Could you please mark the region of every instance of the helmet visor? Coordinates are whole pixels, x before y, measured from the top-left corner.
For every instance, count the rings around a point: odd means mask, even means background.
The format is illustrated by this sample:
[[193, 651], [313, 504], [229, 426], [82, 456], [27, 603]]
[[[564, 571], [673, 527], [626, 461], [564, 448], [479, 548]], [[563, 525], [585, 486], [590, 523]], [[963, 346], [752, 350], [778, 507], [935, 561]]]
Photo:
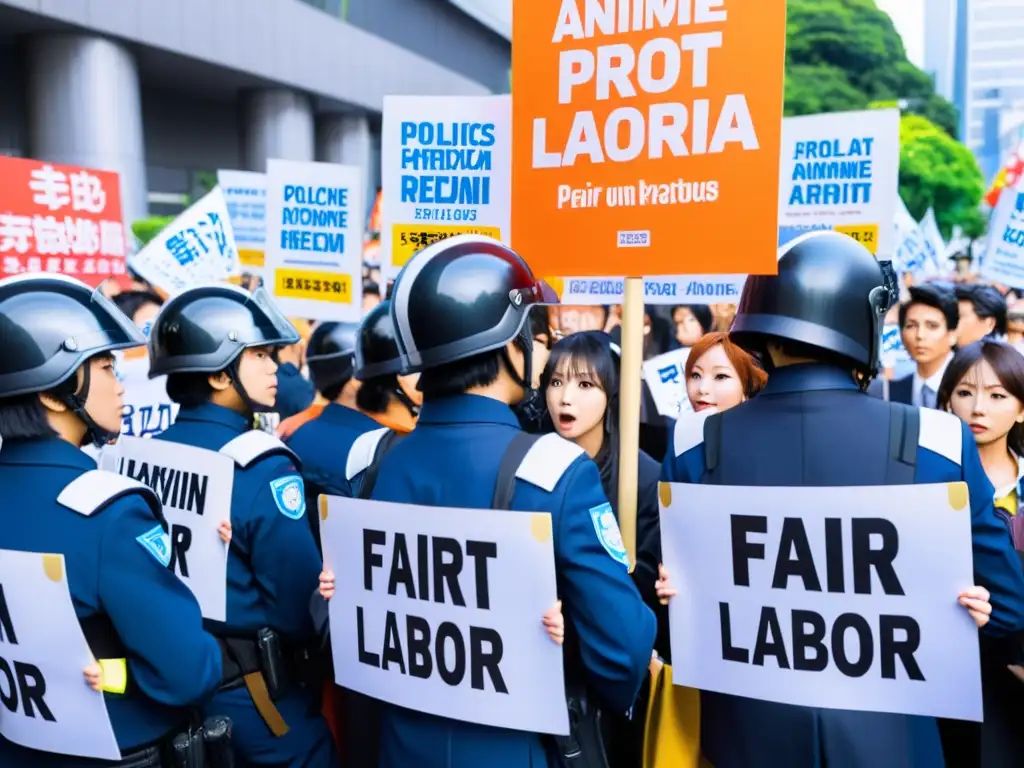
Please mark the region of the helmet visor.
[[252, 292], [251, 296], [254, 304], [259, 308], [260, 312], [254, 314], [254, 324], [246, 335], [251, 337], [239, 339], [248, 346], [271, 345], [280, 346], [285, 346], [297, 343], [301, 337], [298, 331], [277, 306], [267, 291], [261, 286]]

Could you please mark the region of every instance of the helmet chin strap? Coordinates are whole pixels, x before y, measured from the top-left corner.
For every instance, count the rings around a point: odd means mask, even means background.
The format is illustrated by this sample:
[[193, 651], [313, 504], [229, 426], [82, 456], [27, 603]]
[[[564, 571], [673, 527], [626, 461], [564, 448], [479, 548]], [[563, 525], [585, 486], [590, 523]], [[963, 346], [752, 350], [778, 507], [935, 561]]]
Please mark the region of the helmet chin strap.
[[57, 397], [86, 425], [86, 438], [93, 446], [100, 448], [119, 438], [120, 430], [112, 432], [101, 427], [89, 414], [86, 408], [91, 382], [91, 366], [87, 363], [82, 366], [83, 374], [83, 382], [79, 393], [71, 392]]
[[259, 404], [252, 400], [241, 381], [239, 370], [239, 358], [236, 358], [226, 369], [233, 388], [241, 399], [249, 417], [252, 418], [258, 413], [265, 413], [273, 411], [273, 407], [265, 406]]
[[509, 355], [507, 347], [502, 349], [502, 361], [512, 379], [523, 389], [524, 395], [522, 399], [515, 407], [516, 412], [528, 423], [539, 423], [543, 414], [544, 406], [538, 390], [532, 386], [533, 360], [532, 351], [534, 339], [527, 322], [514, 340], [514, 344], [522, 351], [524, 360], [524, 374], [520, 376]]
[[395, 387], [392, 393], [407, 409], [413, 418], [417, 418], [419, 414], [419, 408], [406, 393], [399, 383], [399, 385]]

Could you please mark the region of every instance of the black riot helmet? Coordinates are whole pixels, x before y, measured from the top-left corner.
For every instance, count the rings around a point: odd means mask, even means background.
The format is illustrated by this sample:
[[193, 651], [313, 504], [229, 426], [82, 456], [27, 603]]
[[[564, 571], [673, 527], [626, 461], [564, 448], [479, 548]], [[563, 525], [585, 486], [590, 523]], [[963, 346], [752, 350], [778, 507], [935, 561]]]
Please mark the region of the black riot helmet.
[[355, 347], [355, 377], [362, 381], [386, 375], [397, 375], [403, 373], [401, 352], [390, 310], [391, 301], [384, 301], [379, 303], [365, 315], [360, 325]]
[[824, 351], [847, 361], [867, 379], [875, 375], [879, 364], [881, 331], [886, 313], [898, 300], [898, 282], [890, 261], [879, 261], [861, 244], [847, 235], [830, 231], [818, 231], [798, 237], [780, 249], [777, 275], [748, 277], [741, 296], [736, 316], [730, 331], [730, 338], [749, 351], [763, 353], [768, 342], [773, 340], [794, 342]]
[[312, 383], [318, 392], [323, 392], [342, 384], [353, 378], [356, 366], [355, 362], [359, 324], [344, 322], [322, 322], [315, 328], [308, 343], [306, 359]]
[[265, 346], [285, 346], [299, 342], [299, 333], [273, 303], [264, 289], [260, 288], [250, 293], [239, 287], [227, 284], [210, 284], [189, 289], [171, 298], [161, 309], [154, 321], [149, 338], [150, 378], [177, 373], [217, 373], [226, 370], [245, 405], [253, 412], [265, 410], [252, 402], [241, 384], [237, 371], [239, 357], [246, 348]]
[[102, 428], [87, 414], [86, 407], [90, 385], [90, 369], [86, 365], [81, 387], [72, 378], [77, 370], [93, 356], [118, 350], [143, 346], [146, 341], [141, 331], [99, 291], [71, 278], [54, 274], [14, 276], [0, 281], [0, 340], [4, 348], [0, 356], [0, 399], [36, 393], [48, 393], [62, 402], [85, 423], [89, 439], [98, 447], [118, 437]]
[[[396, 278], [391, 301], [391, 312], [407, 373], [418, 372], [505, 347], [509, 342], [518, 339], [526, 361], [525, 381], [517, 382], [530, 391], [532, 335], [527, 319], [529, 310], [537, 304], [558, 304], [558, 297], [548, 285], [535, 279], [530, 269], [520, 256], [497, 240], [477, 235], [460, 235], [436, 242], [413, 256]], [[506, 361], [509, 372], [517, 378], [514, 368]]]

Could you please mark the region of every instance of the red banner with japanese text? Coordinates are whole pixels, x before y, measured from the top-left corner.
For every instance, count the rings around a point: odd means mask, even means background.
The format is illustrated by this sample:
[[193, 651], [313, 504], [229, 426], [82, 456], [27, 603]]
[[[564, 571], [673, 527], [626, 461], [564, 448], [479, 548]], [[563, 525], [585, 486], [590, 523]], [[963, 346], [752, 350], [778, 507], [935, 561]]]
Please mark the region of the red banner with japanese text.
[[35, 160], [0, 157], [0, 274], [7, 276], [29, 272], [51, 272], [64, 274], [94, 286], [111, 277], [119, 277], [125, 274], [126, 239], [122, 215], [118, 175], [114, 172], [90, 170], [72, 166], [56, 165]]

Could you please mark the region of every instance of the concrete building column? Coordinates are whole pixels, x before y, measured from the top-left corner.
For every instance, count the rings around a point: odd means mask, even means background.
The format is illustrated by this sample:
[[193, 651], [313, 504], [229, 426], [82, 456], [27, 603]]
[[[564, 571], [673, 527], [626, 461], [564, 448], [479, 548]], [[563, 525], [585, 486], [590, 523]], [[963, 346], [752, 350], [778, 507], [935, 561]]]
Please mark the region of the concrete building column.
[[317, 159], [326, 162], [356, 166], [362, 169], [363, 175], [364, 205], [368, 213], [372, 206], [379, 179], [379, 151], [375, 155], [373, 138], [368, 118], [362, 115], [324, 115], [319, 118], [317, 128]]
[[250, 171], [265, 172], [267, 159], [279, 159], [299, 161], [314, 161], [315, 125], [312, 104], [306, 95], [287, 89], [271, 89], [252, 92], [247, 95], [244, 106], [245, 121], [244, 132], [244, 156], [246, 167]]
[[27, 61], [27, 90], [30, 156], [44, 161], [115, 171], [119, 174], [123, 216], [127, 223], [145, 217], [148, 211], [145, 155], [139, 77], [134, 57], [126, 48], [105, 38], [82, 35], [37, 36], [29, 41]]

